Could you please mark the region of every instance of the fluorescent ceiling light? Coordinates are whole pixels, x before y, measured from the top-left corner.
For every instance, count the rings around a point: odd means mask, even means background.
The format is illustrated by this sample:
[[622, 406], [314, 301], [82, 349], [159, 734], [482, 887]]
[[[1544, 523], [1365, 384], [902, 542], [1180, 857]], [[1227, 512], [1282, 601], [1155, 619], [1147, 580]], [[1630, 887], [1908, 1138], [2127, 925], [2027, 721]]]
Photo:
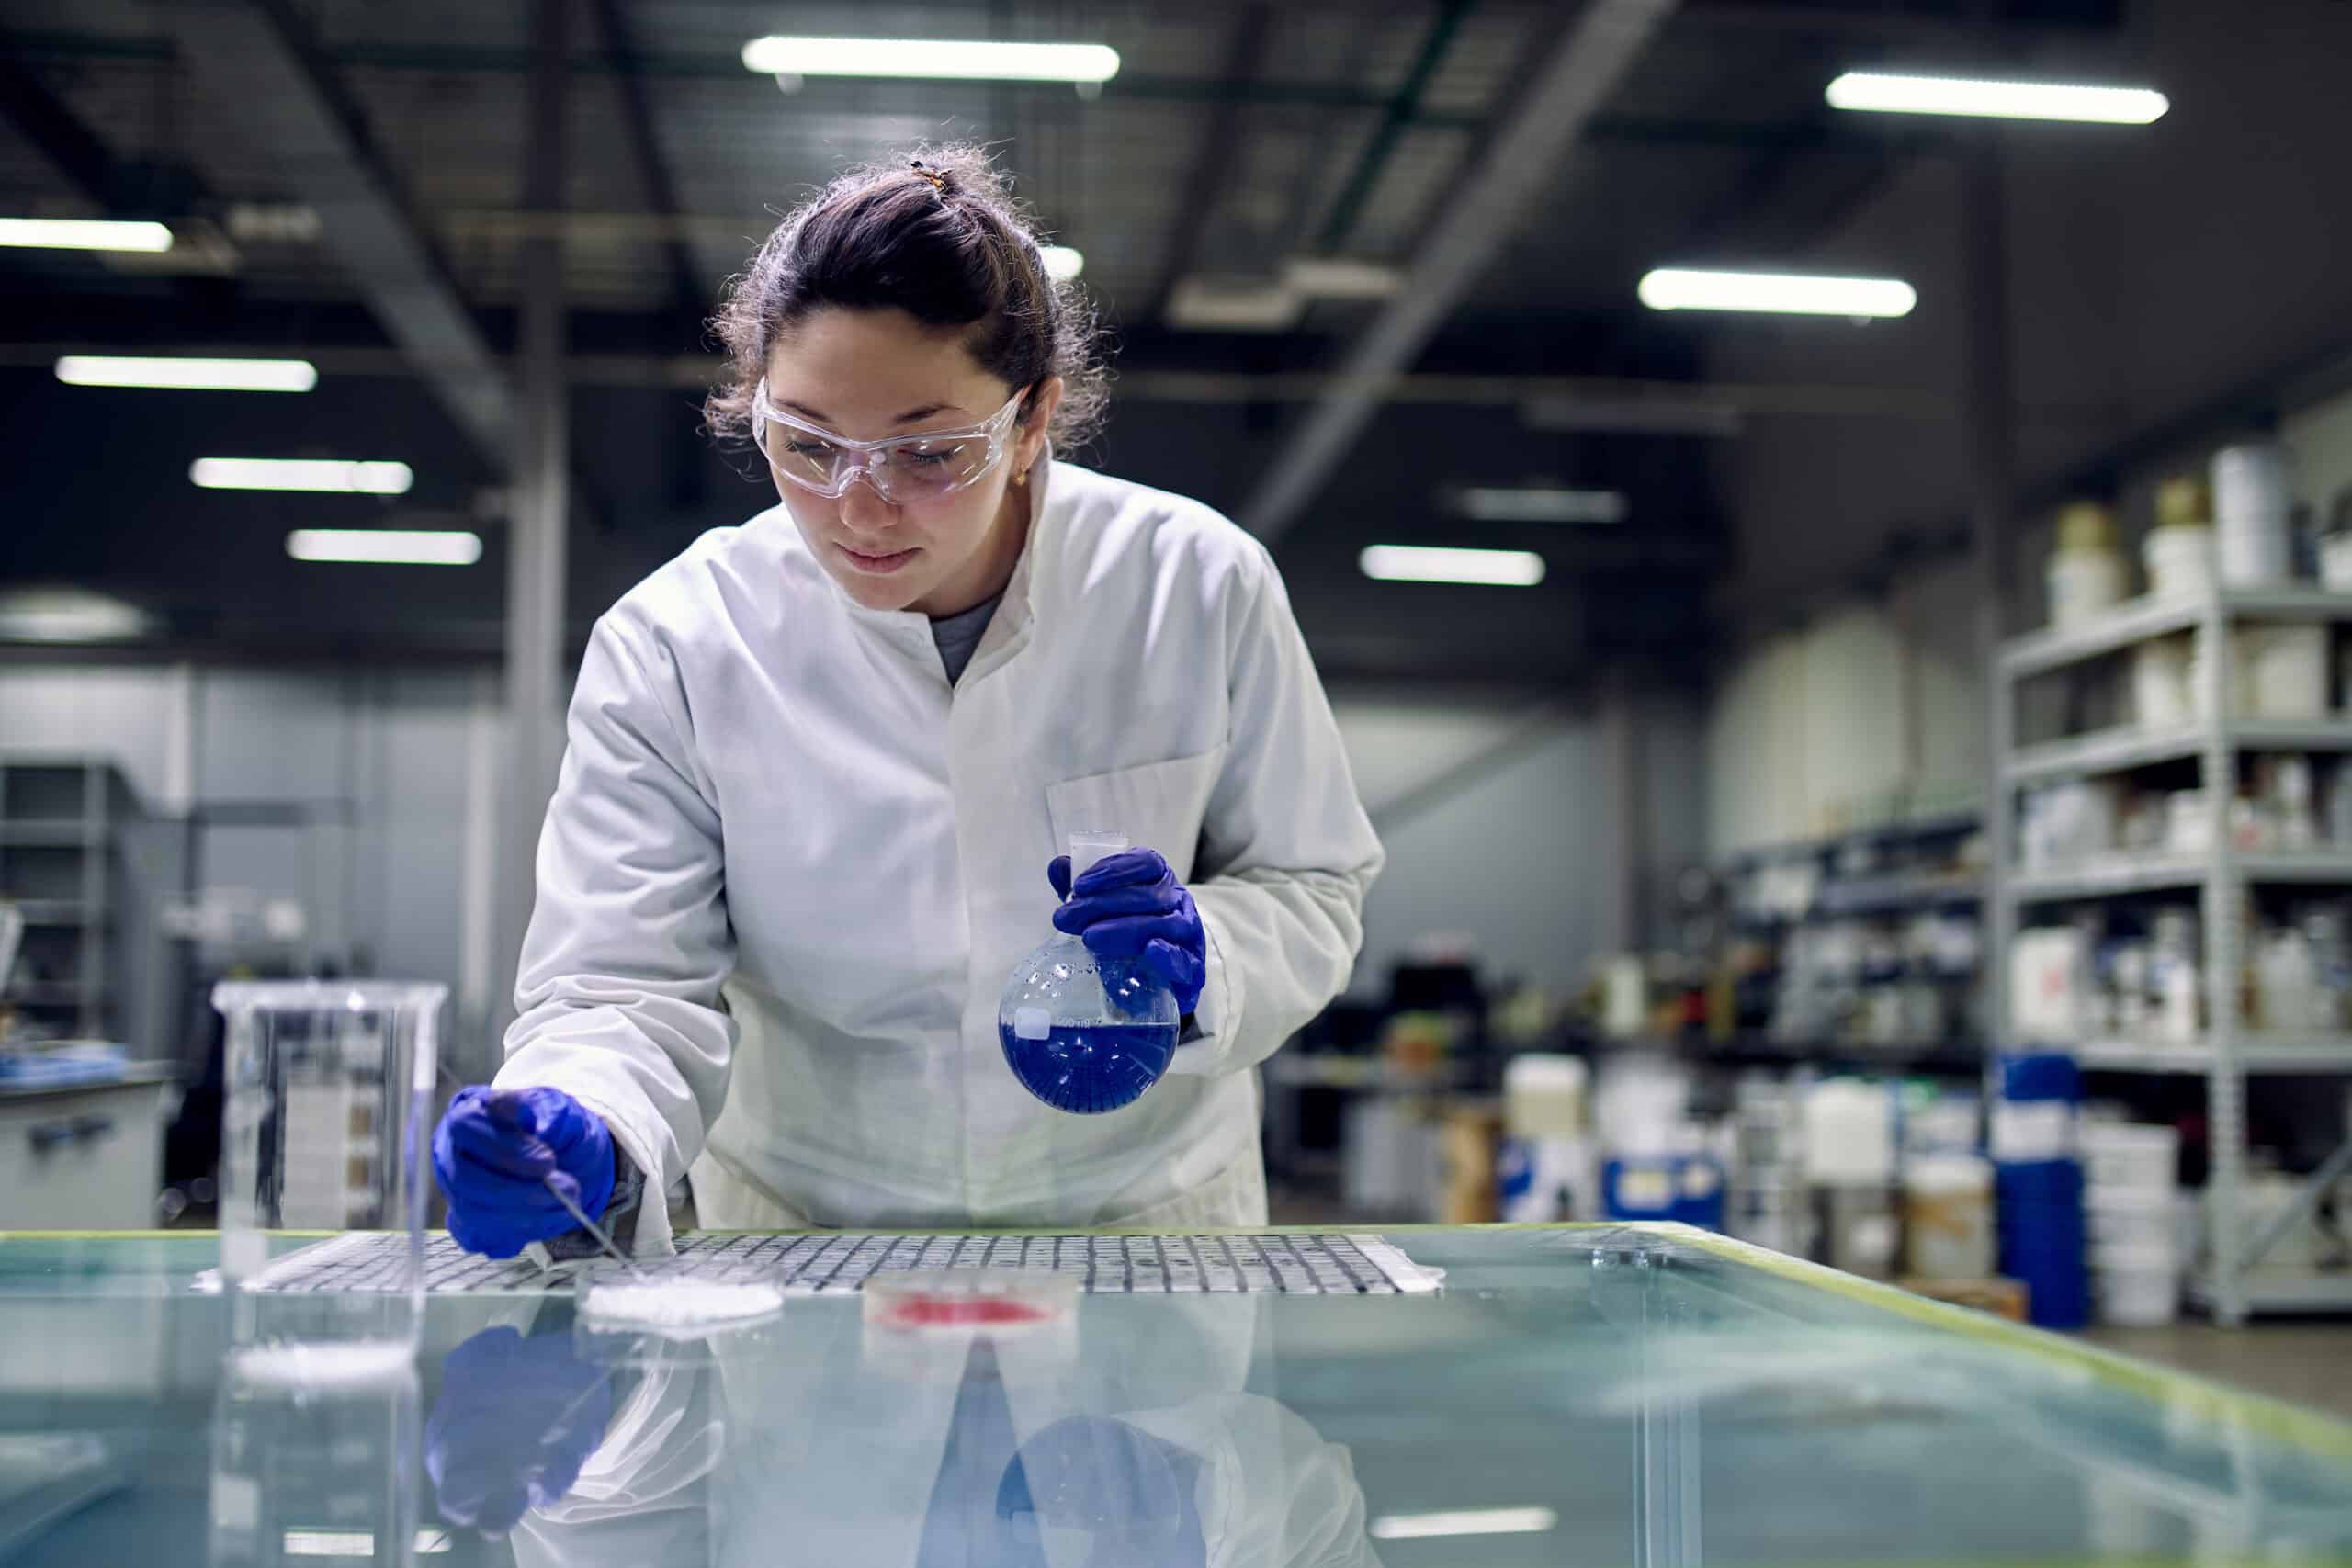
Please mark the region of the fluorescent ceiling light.
[[1047, 244], [1040, 246], [1046, 271], [1050, 278], [1057, 282], [1074, 279], [1082, 273], [1084, 262], [1082, 252], [1071, 247], [1056, 244]]
[[1115, 50], [1098, 44], [990, 42], [987, 41], [792, 36], [767, 36], [750, 40], [741, 53], [747, 69], [766, 75], [1041, 81], [1099, 84], [1116, 74], [1121, 62]]
[[1896, 279], [1825, 276], [1663, 268], [1645, 274], [1637, 288], [1641, 301], [1656, 310], [1705, 310], [1863, 317], [1898, 317], [1908, 314], [1917, 303], [1917, 293], [1909, 284]]
[[449, 566], [469, 566], [478, 561], [481, 554], [481, 537], [469, 530], [303, 529], [288, 533], [286, 542], [287, 554], [300, 561], [321, 562]]
[[1315, 256], [1293, 258], [1284, 267], [1283, 281], [1289, 288], [1307, 298], [1340, 300], [1376, 300], [1391, 297], [1402, 288], [1402, 275], [1397, 269], [1383, 265], [1340, 257]]
[[2150, 123], [2166, 114], [2170, 104], [2164, 94], [2150, 89], [1849, 72], [1831, 81], [1826, 91], [1826, 101], [1834, 107], [1855, 111], [1931, 114], [2140, 125]]
[[209, 457], [197, 459], [190, 468], [190, 479], [200, 488], [399, 495], [410, 490], [413, 473], [404, 462]]
[[58, 358], [54, 369], [59, 380], [71, 385], [91, 387], [306, 392], [314, 389], [318, 376], [309, 361], [296, 360], [68, 355]]
[[1544, 580], [1546, 568], [1542, 556], [1529, 551], [1454, 547], [1384, 545], [1366, 547], [1360, 556], [1360, 567], [1366, 576], [1381, 581], [1458, 583], [1503, 586], [1534, 586]]
[[25, 588], [0, 592], [0, 639], [24, 642], [80, 644], [120, 641], [139, 638], [151, 629], [150, 616], [139, 607], [108, 595], [74, 588]]
[[1627, 498], [1618, 491], [1582, 490], [1550, 487], [1467, 488], [1453, 493], [1454, 509], [1464, 517], [1482, 522], [1519, 522], [1578, 524], [1618, 524], [1627, 516]]
[[0, 218], [0, 246], [98, 251], [164, 253], [172, 250], [174, 242], [171, 231], [161, 222], [112, 220]]
[[1258, 280], [1188, 276], [1179, 278], [1170, 295], [1165, 316], [1169, 325], [1185, 330], [1262, 333], [1286, 333], [1295, 325], [1306, 302], [1299, 294], [1285, 285]]
[[1556, 1512], [1547, 1507], [1517, 1507], [1385, 1516], [1374, 1519], [1368, 1533], [1376, 1540], [1397, 1540], [1439, 1537], [1546, 1532], [1556, 1527]]

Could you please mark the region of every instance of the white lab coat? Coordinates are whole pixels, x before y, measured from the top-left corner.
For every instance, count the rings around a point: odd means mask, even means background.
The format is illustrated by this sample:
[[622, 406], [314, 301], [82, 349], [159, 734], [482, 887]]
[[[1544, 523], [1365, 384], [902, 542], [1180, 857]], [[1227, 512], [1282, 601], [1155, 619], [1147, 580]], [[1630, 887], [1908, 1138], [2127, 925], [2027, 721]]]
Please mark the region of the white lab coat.
[[[1279, 576], [1261, 545], [1199, 502], [1048, 461], [1034, 471], [1030, 540], [980, 648], [951, 689], [924, 615], [859, 608], [826, 576], [781, 506], [705, 537], [623, 598], [594, 627], [570, 711], [568, 750], [539, 846], [537, 904], [525, 943], [500, 1086], [562, 1088], [601, 1115], [657, 1193], [700, 1159], [714, 1192], [761, 1199], [703, 1213], [705, 1224], [906, 1226], [1263, 1224], [1254, 1067], [1344, 987], [1361, 942], [1363, 900], [1383, 860]], [[1010, 967], [1051, 932], [1046, 862], [1084, 829], [1109, 829], [1161, 852], [1191, 889], [1208, 936], [1207, 987], [1169, 1076], [1128, 1108], [1092, 1117], [1050, 1110], [1021, 1089], [1002, 1059], [996, 1012]], [[668, 1217], [656, 1199], [639, 1222], [640, 1248], [667, 1246]]]

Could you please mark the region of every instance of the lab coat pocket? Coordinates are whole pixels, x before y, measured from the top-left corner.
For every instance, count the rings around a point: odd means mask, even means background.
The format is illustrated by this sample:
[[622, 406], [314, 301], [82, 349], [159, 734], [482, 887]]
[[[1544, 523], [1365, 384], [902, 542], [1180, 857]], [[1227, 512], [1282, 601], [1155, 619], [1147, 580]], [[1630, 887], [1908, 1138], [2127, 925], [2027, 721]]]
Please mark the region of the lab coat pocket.
[[1073, 832], [1105, 831], [1124, 834], [1134, 845], [1156, 850], [1166, 859], [1180, 882], [1192, 879], [1208, 804], [1220, 777], [1228, 749], [1222, 744], [1208, 751], [1048, 784], [1046, 797], [1056, 845], [1064, 852]]

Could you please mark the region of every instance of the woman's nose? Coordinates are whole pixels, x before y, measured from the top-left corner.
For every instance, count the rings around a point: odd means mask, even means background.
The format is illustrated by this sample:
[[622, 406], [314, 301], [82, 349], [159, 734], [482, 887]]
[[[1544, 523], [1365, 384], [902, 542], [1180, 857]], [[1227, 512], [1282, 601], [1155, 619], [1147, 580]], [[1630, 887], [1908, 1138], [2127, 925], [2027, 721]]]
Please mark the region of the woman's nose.
[[876, 490], [869, 473], [862, 471], [839, 500], [840, 515], [845, 526], [860, 532], [874, 532], [888, 527], [896, 521], [897, 508]]

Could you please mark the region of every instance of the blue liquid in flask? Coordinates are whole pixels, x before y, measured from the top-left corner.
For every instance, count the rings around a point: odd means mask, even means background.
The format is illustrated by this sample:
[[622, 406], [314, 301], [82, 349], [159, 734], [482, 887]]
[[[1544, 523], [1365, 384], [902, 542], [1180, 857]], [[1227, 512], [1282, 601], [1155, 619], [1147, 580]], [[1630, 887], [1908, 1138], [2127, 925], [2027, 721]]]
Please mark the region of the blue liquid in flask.
[[1056, 1023], [1042, 1039], [1022, 1038], [1011, 1023], [1000, 1022], [1000, 1034], [1006, 1058], [1016, 1078], [1036, 1098], [1057, 1110], [1086, 1115], [1109, 1111], [1134, 1102], [1164, 1073], [1177, 1045], [1179, 1030], [1176, 1024]]
[[[1057, 932], [1014, 965], [1001, 999], [999, 1027], [1004, 1056], [1017, 1081], [1045, 1104], [1066, 1112], [1090, 1114], [1111, 1111], [1134, 1102], [1165, 1073], [1178, 1043], [1182, 1021], [1174, 995], [1136, 959], [1097, 959], [1078, 937]], [[1082, 832], [1069, 838], [1074, 875], [1127, 847], [1127, 840], [1114, 833]]]

